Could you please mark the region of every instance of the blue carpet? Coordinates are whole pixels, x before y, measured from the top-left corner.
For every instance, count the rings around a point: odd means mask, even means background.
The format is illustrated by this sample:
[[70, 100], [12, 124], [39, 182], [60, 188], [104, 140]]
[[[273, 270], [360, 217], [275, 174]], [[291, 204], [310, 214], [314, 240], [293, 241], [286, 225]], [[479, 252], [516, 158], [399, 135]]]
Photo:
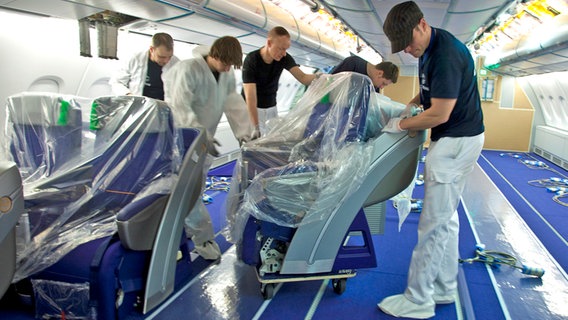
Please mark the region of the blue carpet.
[[[356, 277], [348, 279], [345, 292], [340, 295], [333, 292], [330, 284], [325, 288], [320, 302], [309, 311], [323, 281], [308, 281], [283, 284], [275, 296], [266, 307], [260, 319], [295, 319], [312, 311], [314, 319], [396, 319], [381, 312], [376, 305], [384, 297], [394, 294], [402, 293], [405, 288], [409, 262], [417, 237], [416, 231], [420, 213], [411, 213], [399, 233], [398, 216], [390, 201], [387, 204], [387, 215], [384, 235], [373, 235], [378, 264], [376, 268], [358, 270]], [[475, 308], [469, 311], [480, 319], [486, 319], [489, 313], [492, 319], [504, 319], [499, 303], [484, 265], [479, 264], [461, 266], [468, 287], [470, 300], [466, 304]], [[224, 297], [223, 305], [233, 310], [229, 313], [248, 318], [264, 303], [252, 266], [237, 264], [231, 268], [234, 279], [224, 279], [236, 282], [238, 291], [230, 295], [239, 301], [232, 301], [228, 295]], [[175, 303], [155, 317], [161, 319], [180, 316], [190, 313], [194, 315], [211, 315], [211, 309], [220, 307], [216, 301], [212, 301], [202, 310], [192, 302], [214, 284], [199, 279], [199, 285], [191, 287], [177, 298]], [[218, 235], [216, 239], [223, 252], [231, 248], [231, 244], [226, 241], [220, 232], [226, 225], [225, 216], [226, 212], [225, 201], [228, 194], [226, 190], [206, 191], [214, 200], [206, 206], [211, 215], [214, 230]], [[470, 257], [474, 254], [475, 239], [462, 207], [460, 205], [460, 257]], [[435, 319], [457, 319], [455, 304], [437, 306]], [[234, 165], [234, 161], [225, 165], [211, 170], [210, 175], [221, 177], [231, 177]], [[200, 258], [194, 262], [193, 277], [211, 264]], [[30, 319], [30, 314], [1, 313], [11, 319]], [[413, 194], [413, 198], [423, 198], [423, 186], [416, 186]], [[222, 309], [217, 309], [216, 314], [223, 314]], [[422, 174], [422, 163], [418, 172]]]
[[211, 169], [208, 174], [210, 176], [221, 176], [230, 177], [232, 176], [236, 161], [232, 161], [227, 163]]
[[566, 220], [568, 213], [568, 207], [560, 205], [552, 200], [553, 194], [542, 188], [529, 185], [528, 181], [560, 176], [558, 172], [566, 176], [566, 171], [550, 162], [534, 154], [519, 153], [515, 154], [525, 159], [537, 159], [543, 162], [556, 171], [531, 169], [510, 154], [494, 151], [483, 151], [482, 156], [478, 162], [483, 169], [497, 186], [506, 196], [515, 209], [565, 271], [568, 272], [568, 248], [567, 244], [568, 234], [568, 224]]

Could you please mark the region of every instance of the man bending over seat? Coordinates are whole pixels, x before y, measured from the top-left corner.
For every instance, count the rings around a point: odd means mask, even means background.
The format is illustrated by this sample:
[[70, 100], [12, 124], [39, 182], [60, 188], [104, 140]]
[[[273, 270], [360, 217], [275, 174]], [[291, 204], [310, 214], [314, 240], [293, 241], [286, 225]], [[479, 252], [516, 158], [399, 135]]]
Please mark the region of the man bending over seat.
[[[194, 51], [195, 57], [178, 63], [169, 71], [164, 74], [165, 101], [171, 106], [176, 126], [206, 128], [209, 154], [204, 165], [204, 178], [212, 162], [212, 156], [219, 155], [214, 146], [214, 136], [222, 114], [225, 114], [238, 141], [247, 141], [252, 130], [245, 103], [241, 96], [236, 91], [236, 81], [232, 65], [239, 69], [242, 65], [242, 50], [237, 38], [226, 36], [218, 39], [214, 42], [207, 54], [202, 55]], [[206, 260], [218, 260], [221, 254], [219, 247], [216, 243], [210, 216], [202, 201], [198, 202], [185, 219], [186, 231], [194, 243], [196, 252]]]

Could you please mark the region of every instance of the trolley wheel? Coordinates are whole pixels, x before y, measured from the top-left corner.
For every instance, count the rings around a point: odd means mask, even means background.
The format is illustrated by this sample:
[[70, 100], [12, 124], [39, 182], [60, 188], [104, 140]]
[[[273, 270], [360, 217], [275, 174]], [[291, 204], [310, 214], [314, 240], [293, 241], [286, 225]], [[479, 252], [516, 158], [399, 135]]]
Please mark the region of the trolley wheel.
[[342, 294], [345, 291], [346, 287], [346, 283], [347, 279], [343, 278], [339, 279], [332, 279], [332, 284], [334, 292], [338, 294]]
[[267, 283], [269, 284], [261, 284], [261, 291], [262, 295], [265, 300], [271, 300], [274, 294], [275, 285], [271, 283]]

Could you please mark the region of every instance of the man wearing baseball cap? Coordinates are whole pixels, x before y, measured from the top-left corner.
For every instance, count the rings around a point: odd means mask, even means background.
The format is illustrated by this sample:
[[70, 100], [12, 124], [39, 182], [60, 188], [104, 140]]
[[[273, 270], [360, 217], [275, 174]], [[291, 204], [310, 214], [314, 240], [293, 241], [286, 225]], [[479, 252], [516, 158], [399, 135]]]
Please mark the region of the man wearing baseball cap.
[[425, 195], [418, 227], [418, 241], [413, 251], [408, 274], [407, 287], [404, 293], [385, 298], [377, 305], [382, 311], [393, 316], [423, 319], [434, 317], [436, 304], [454, 303], [457, 294], [458, 252], [458, 238], [459, 226], [457, 209], [467, 176], [473, 169], [484, 143], [484, 127], [474, 62], [470, 53], [464, 44], [447, 31], [430, 26], [426, 21], [422, 12], [415, 2], [409, 1], [395, 5], [388, 14], [383, 27], [384, 31], [391, 43], [392, 53], [403, 51], [419, 59], [419, 71], [420, 93], [408, 103], [423, 106], [424, 112], [409, 118], [392, 118], [382, 131], [387, 132], [402, 132], [408, 130], [418, 130], [431, 129], [431, 140], [425, 162]]

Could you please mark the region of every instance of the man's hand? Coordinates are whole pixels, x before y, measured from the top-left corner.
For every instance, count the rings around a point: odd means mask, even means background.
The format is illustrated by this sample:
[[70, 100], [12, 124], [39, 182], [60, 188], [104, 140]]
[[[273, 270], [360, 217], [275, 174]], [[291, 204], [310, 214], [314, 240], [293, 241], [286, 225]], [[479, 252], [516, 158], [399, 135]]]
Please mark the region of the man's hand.
[[215, 145], [220, 146], [220, 143], [215, 139], [212, 140], [214, 141], [209, 141], [207, 144], [208, 153], [214, 157], [218, 157], [220, 154]]
[[257, 125], [253, 131], [251, 135], [250, 141], [251, 139], [251, 141], [260, 138], [261, 134], [260, 133], [260, 129], [258, 125]]
[[391, 118], [388, 122], [386, 126], [382, 129], [382, 132], [396, 133], [400, 133], [406, 131], [402, 129], [400, 127], [400, 120], [401, 122], [402, 118]]
[[400, 117], [403, 119], [415, 116], [419, 114], [423, 111], [421, 107], [420, 107], [414, 103], [411, 103], [406, 106], [405, 110], [401, 113]]

